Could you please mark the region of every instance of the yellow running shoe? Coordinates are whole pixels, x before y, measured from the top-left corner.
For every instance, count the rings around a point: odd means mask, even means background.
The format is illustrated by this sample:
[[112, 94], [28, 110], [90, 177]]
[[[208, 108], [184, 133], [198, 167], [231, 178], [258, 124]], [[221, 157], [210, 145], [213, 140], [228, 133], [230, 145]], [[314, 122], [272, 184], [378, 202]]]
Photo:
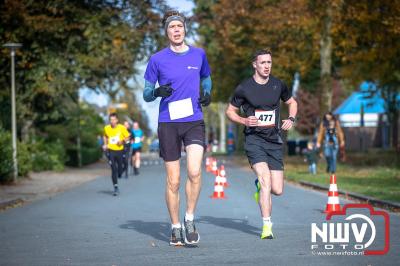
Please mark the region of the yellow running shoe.
[[262, 229], [261, 238], [262, 239], [273, 239], [274, 237], [272, 231], [272, 222], [271, 224], [267, 225], [269, 224], [263, 225]]

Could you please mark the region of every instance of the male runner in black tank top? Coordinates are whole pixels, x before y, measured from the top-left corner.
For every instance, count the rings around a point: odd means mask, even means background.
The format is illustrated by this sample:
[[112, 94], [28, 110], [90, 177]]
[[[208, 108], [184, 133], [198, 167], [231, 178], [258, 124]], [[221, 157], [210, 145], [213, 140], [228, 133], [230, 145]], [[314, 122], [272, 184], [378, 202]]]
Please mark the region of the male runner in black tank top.
[[[259, 203], [260, 208], [263, 219], [262, 239], [273, 239], [271, 216], [272, 205], [271, 198], [271, 193], [277, 195], [281, 195], [283, 191], [283, 142], [280, 133], [280, 129], [285, 130], [289, 130], [293, 125], [297, 111], [297, 105], [286, 85], [280, 80], [270, 75], [272, 64], [272, 57], [270, 52], [265, 50], [261, 50], [254, 53], [253, 61], [254, 75], [250, 78], [242, 82], [236, 89], [226, 112], [227, 116], [234, 122], [245, 125], [245, 149], [249, 162], [258, 178], [256, 181], [257, 190], [256, 199]], [[289, 108], [289, 117], [281, 122], [280, 115], [280, 102], [281, 100], [287, 104]], [[243, 109], [245, 117], [238, 116], [239, 107]]]

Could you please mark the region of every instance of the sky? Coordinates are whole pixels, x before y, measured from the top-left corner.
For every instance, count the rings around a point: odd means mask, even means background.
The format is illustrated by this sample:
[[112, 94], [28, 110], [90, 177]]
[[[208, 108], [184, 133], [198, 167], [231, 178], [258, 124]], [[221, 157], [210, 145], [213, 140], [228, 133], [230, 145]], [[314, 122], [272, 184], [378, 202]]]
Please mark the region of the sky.
[[166, 0], [167, 4], [173, 8], [175, 8], [180, 11], [185, 12], [189, 12], [190, 14], [193, 8], [194, 8], [194, 4], [192, 1], [188, 0]]
[[[158, 99], [153, 102], [149, 103], [144, 102], [142, 95], [143, 90], [136, 90], [135, 93], [137, 101], [142, 107], [146, 112], [149, 118], [149, 125], [153, 133], [157, 132], [159, 99]], [[80, 89], [80, 97], [87, 102], [101, 106], [107, 106], [109, 100], [107, 96], [103, 94], [94, 92], [93, 90], [87, 89]], [[167, 4], [173, 8], [186, 13], [191, 14], [194, 7], [194, 3], [189, 0], [166, 0]], [[139, 84], [144, 84], [144, 80], [143, 76], [145, 69], [145, 65], [139, 67], [139, 74], [135, 77]], [[190, 39], [188, 42], [190, 43]]]

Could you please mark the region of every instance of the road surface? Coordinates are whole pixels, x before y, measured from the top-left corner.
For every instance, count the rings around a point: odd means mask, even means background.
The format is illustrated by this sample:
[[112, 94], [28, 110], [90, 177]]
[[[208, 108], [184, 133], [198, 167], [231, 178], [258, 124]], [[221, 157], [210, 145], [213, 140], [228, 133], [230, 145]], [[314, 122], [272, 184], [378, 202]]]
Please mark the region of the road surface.
[[[390, 252], [383, 256], [332, 256], [313, 254], [311, 250], [311, 223], [321, 223], [325, 221], [325, 216], [322, 212], [327, 201], [326, 193], [317, 192], [286, 184], [283, 196], [273, 198], [274, 240], [259, 240], [261, 221], [258, 207], [252, 198], [255, 188], [253, 184], [254, 177], [250, 171], [228, 163], [226, 167], [230, 186], [225, 191], [227, 199], [217, 200], [209, 198], [213, 191], [214, 176], [208, 172], [204, 174], [202, 191], [195, 216], [201, 236], [201, 242], [197, 247], [191, 248], [184, 247], [178, 248], [169, 246], [170, 223], [164, 200], [165, 177], [162, 164], [157, 160], [142, 167], [140, 175], [120, 180], [121, 196], [113, 197], [110, 177], [105, 176], [51, 198], [42, 200], [0, 213], [0, 265], [138, 265], [336, 265], [396, 265], [400, 260], [400, 216], [390, 213]], [[376, 240], [383, 240], [383, 234], [378, 230]], [[181, 206], [185, 204], [183, 191]]]

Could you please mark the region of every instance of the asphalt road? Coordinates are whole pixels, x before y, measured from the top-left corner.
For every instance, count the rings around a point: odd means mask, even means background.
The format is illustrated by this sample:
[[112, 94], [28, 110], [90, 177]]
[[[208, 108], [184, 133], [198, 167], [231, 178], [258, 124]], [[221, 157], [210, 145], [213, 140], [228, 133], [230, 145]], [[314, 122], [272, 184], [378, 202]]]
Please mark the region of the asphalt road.
[[[203, 177], [203, 187], [195, 216], [201, 236], [201, 242], [197, 247], [191, 248], [184, 247], [178, 248], [169, 246], [170, 223], [164, 200], [164, 187], [165, 182], [163, 166], [154, 162], [143, 167], [139, 176], [120, 180], [121, 195], [114, 198], [111, 193], [111, 181], [109, 177], [102, 177], [49, 199], [45, 199], [34, 203], [0, 213], [0, 265], [163, 265], [335, 265], [397, 265], [400, 260], [400, 219], [398, 215], [390, 214], [390, 252], [383, 256], [349, 256], [339, 255], [327, 256], [313, 254], [311, 250], [311, 223], [321, 223], [325, 221], [325, 215], [321, 212], [325, 207], [327, 199], [326, 194], [286, 184], [283, 196], [273, 198], [274, 240], [259, 240], [261, 221], [258, 207], [252, 198], [255, 188], [253, 184], [254, 177], [250, 171], [227, 164], [227, 171], [230, 187], [225, 190], [227, 199], [221, 200], [211, 199], [214, 177], [207, 172]], [[182, 191], [181, 214], [184, 214], [184, 195]], [[383, 240], [383, 234], [378, 230], [376, 240]]]

